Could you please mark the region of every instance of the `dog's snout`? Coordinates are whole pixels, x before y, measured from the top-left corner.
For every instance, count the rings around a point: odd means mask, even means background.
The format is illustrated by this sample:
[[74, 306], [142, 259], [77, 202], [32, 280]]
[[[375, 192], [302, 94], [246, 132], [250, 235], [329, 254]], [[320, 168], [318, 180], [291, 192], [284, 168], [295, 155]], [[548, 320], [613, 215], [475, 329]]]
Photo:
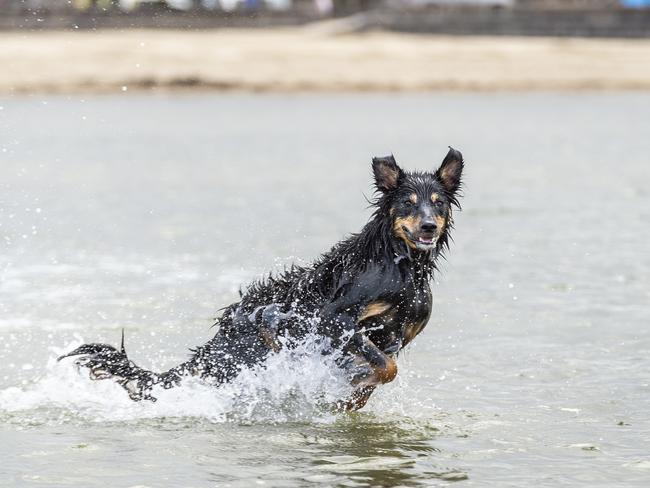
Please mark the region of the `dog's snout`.
[[437, 227], [436, 223], [433, 221], [426, 221], [421, 224], [421, 231], [429, 233], [432, 233], [436, 231]]

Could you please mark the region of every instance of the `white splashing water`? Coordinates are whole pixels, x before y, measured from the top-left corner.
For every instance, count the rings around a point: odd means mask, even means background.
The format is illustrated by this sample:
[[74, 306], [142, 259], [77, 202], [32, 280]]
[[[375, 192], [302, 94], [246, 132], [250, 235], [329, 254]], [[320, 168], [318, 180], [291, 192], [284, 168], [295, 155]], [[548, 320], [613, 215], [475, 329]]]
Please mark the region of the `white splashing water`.
[[80, 345], [83, 341], [76, 341], [60, 349], [52, 348], [53, 356], [47, 360], [46, 374], [30, 385], [0, 390], [0, 415], [30, 417], [34, 422], [89, 421], [121, 421], [156, 418], [197, 418], [217, 423], [230, 421], [243, 422], [292, 422], [296, 421], [331, 422], [336, 418], [333, 406], [336, 401], [347, 397], [351, 392], [351, 388], [342, 371], [336, 364], [337, 355], [321, 355], [321, 344], [312, 338], [293, 350], [285, 349], [272, 356], [262, 365], [244, 371], [231, 383], [216, 388], [193, 378], [186, 379], [181, 386], [167, 390], [159, 387], [152, 392], [158, 402], [132, 402], [121, 387], [109, 380], [91, 382], [84, 368], [78, 371], [70, 361], [57, 362], [55, 357]]

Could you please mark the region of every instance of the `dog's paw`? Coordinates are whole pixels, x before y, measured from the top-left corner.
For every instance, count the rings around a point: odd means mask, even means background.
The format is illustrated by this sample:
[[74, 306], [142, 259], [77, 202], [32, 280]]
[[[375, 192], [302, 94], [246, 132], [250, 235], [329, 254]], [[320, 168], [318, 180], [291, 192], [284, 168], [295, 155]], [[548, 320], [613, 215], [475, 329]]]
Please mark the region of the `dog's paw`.
[[337, 411], [355, 411], [364, 407], [373, 391], [375, 390], [375, 386], [357, 387], [347, 399], [336, 401], [335, 407]]
[[86, 344], [58, 358], [58, 362], [67, 357], [73, 357], [77, 356], [74, 363], [79, 367], [86, 367], [92, 380], [99, 380], [117, 377], [127, 377], [133, 366], [123, 351], [119, 351], [115, 347], [105, 344]]
[[91, 343], [82, 345], [69, 353], [58, 357], [58, 361], [68, 357], [76, 357], [74, 362], [77, 367], [87, 369], [92, 380], [99, 380], [112, 379], [125, 389], [132, 400], [138, 401], [144, 399], [153, 401], [157, 400], [148, 393], [154, 383], [153, 374], [140, 368], [127, 357], [123, 344], [120, 350], [108, 344]]

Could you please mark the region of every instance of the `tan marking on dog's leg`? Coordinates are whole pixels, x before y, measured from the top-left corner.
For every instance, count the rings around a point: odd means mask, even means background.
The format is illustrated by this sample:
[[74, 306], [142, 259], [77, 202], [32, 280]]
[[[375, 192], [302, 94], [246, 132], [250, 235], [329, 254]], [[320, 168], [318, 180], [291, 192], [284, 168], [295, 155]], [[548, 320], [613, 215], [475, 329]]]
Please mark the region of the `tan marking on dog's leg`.
[[421, 322], [409, 324], [404, 328], [404, 345], [410, 343], [423, 329], [425, 324]]
[[393, 381], [397, 375], [398, 370], [396, 361], [392, 358], [386, 357], [387, 360], [385, 366], [376, 368], [374, 374], [378, 380], [381, 384], [388, 383]]
[[281, 350], [281, 346], [276, 340], [276, 334], [269, 329], [265, 327], [261, 327], [259, 333], [260, 337], [267, 347], [269, 347], [275, 354]]
[[398, 371], [396, 360], [382, 352], [369, 338], [365, 337], [365, 347], [373, 350], [373, 358], [375, 363], [371, 364], [367, 358], [360, 353], [355, 360], [359, 359], [358, 365], [365, 365], [372, 371], [363, 377], [357, 378], [352, 382], [357, 386], [361, 387], [368, 386], [373, 386], [390, 382], [394, 380]]
[[417, 333], [415, 329], [415, 324], [410, 324], [405, 327], [404, 332], [404, 345], [408, 344], [409, 343], [416, 337]]
[[445, 229], [447, 225], [447, 219], [443, 216], [435, 216], [434, 218], [436, 222], [437, 228], [441, 231]]

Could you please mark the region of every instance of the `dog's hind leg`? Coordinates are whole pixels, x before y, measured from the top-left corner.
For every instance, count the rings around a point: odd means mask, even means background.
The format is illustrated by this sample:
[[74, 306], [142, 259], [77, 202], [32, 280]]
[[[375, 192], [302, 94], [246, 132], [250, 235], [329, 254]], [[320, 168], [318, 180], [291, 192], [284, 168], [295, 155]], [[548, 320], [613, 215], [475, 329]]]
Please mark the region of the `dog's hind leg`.
[[150, 395], [151, 390], [155, 384], [161, 384], [166, 388], [171, 388], [179, 382], [181, 377], [181, 370], [177, 367], [165, 373], [160, 374], [141, 368], [128, 358], [124, 346], [124, 330], [122, 336], [121, 346], [119, 350], [110, 345], [97, 343], [87, 344], [81, 346], [67, 354], [60, 356], [58, 361], [68, 357], [79, 356], [75, 361], [76, 366], [88, 368], [90, 378], [94, 380], [112, 379], [124, 388], [133, 401], [147, 400], [156, 401], [156, 398]]
[[[197, 347], [189, 360], [165, 372], [158, 373], [141, 368], [128, 358], [124, 346], [124, 335], [122, 331], [122, 343], [119, 350], [111, 345], [95, 343], [83, 345], [58, 359], [77, 356], [75, 363], [80, 367], [88, 368], [92, 380], [112, 379], [126, 390], [133, 401], [145, 400], [156, 401], [151, 392], [154, 386], [159, 385], [166, 389], [172, 388], [179, 385], [184, 377], [191, 376], [199, 377], [215, 386], [232, 381], [245, 367], [251, 367], [262, 362], [270, 352], [275, 350], [276, 342], [275, 335], [267, 337], [246, 317], [240, 314], [234, 316], [224, 314], [220, 322], [221, 327], [213, 338], [202, 346]], [[275, 322], [267, 317], [267, 326], [274, 326]]]
[[283, 345], [278, 341], [279, 327], [282, 322], [290, 319], [294, 316], [293, 312], [282, 312], [278, 303], [273, 303], [257, 307], [247, 318], [250, 324], [255, 324], [258, 329], [258, 333], [259, 337], [268, 348], [275, 353], [279, 352]]
[[132, 400], [137, 401], [145, 399], [155, 401], [156, 399], [148, 394], [152, 387], [160, 381], [157, 374], [139, 367], [127, 357], [124, 345], [124, 330], [122, 336], [121, 346], [119, 350], [108, 344], [93, 343], [82, 345], [69, 353], [61, 356], [56, 360], [60, 361], [65, 358], [78, 356], [74, 363], [79, 367], [88, 368], [90, 378], [94, 380], [112, 379], [122, 386], [128, 393]]

